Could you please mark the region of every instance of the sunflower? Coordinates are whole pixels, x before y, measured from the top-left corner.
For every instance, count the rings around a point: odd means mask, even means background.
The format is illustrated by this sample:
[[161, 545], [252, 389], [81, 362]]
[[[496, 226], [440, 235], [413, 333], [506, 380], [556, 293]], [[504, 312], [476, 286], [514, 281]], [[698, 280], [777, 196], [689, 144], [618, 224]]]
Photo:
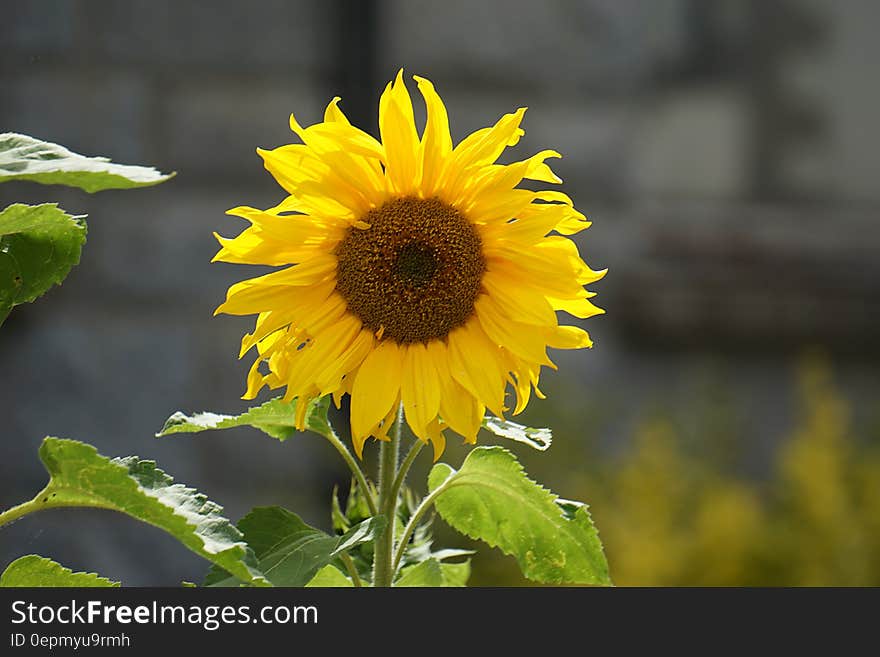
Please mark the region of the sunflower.
[[266, 210], [239, 206], [227, 212], [251, 222], [243, 232], [230, 240], [215, 234], [221, 246], [213, 261], [285, 267], [231, 286], [216, 313], [257, 316], [254, 332], [243, 336], [240, 357], [255, 347], [257, 355], [247, 378], [246, 399], [253, 399], [263, 387], [286, 388], [285, 400], [297, 399], [297, 428], [304, 429], [307, 402], [331, 393], [338, 408], [345, 393], [351, 396], [351, 436], [358, 456], [368, 436], [384, 440], [402, 402], [407, 424], [419, 439], [432, 442], [436, 458], [444, 451], [446, 428], [473, 444], [487, 408], [501, 418], [510, 408], [506, 393], [509, 384], [515, 393], [514, 415], [525, 408], [532, 392], [543, 398], [538, 386], [541, 366], [555, 367], [545, 348], [576, 349], [593, 346], [587, 331], [557, 322], [557, 310], [582, 319], [601, 313], [584, 287], [605, 275], [585, 265], [571, 236], [590, 225], [565, 193], [518, 188], [522, 180], [561, 183], [545, 161], [561, 155], [551, 149], [506, 165], [495, 163], [506, 147], [514, 146], [524, 133], [520, 126], [526, 107], [503, 116], [492, 126], [478, 130], [453, 147], [446, 108], [429, 80], [414, 77], [427, 109], [426, 127], [419, 136], [402, 70], [383, 92], [379, 105], [379, 141], [350, 123], [334, 98], [326, 108], [323, 122], [303, 128], [292, 115], [289, 126], [302, 142], [259, 152], [267, 169], [289, 195], [278, 205]]

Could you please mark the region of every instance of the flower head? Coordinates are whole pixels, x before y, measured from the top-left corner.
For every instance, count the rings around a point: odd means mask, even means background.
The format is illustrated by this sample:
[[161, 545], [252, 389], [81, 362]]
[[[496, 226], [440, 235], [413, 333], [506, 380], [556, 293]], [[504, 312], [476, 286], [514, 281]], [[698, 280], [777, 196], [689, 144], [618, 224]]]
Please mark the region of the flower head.
[[[304, 128], [291, 115], [290, 126], [303, 142], [257, 152], [288, 196], [268, 211], [240, 206], [229, 211], [252, 225], [232, 240], [218, 236], [221, 247], [214, 260], [284, 267], [277, 271], [233, 285], [217, 311], [235, 315], [257, 314], [255, 330], [242, 339], [241, 356], [253, 348], [258, 354], [249, 374], [245, 399], [254, 398], [262, 387], [286, 388], [285, 399], [299, 398], [297, 423], [303, 429], [307, 401], [331, 393], [338, 406], [345, 393], [351, 395], [351, 432], [358, 455], [369, 436], [384, 440], [400, 403], [412, 432], [442, 454], [447, 427], [473, 444], [487, 408], [498, 416], [522, 411], [537, 388], [541, 366], [555, 367], [545, 348], [575, 349], [593, 346], [584, 329], [558, 324], [557, 310], [582, 319], [601, 313], [584, 287], [605, 275], [585, 265], [569, 236], [590, 226], [568, 196], [558, 191], [532, 191], [517, 187], [524, 180], [560, 183], [545, 161], [561, 155], [549, 149], [507, 166], [495, 163], [505, 149], [518, 143], [525, 107], [501, 117], [494, 126], [477, 130], [453, 147], [446, 108], [429, 80], [414, 77], [428, 110], [425, 128], [419, 136], [401, 71], [380, 97], [379, 116], [380, 142], [349, 123], [334, 97], [326, 109], [323, 122]], [[515, 391], [515, 403], [508, 404], [507, 385]]]

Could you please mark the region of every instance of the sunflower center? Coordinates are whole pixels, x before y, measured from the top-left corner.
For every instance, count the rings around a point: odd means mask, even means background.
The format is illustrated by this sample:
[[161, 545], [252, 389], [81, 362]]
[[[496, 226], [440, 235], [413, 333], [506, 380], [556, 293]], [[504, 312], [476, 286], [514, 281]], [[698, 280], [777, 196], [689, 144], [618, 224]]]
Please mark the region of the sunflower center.
[[435, 198], [425, 200], [408, 197], [390, 201], [366, 214], [361, 220], [370, 225], [367, 229], [351, 228], [337, 247], [337, 289], [346, 301], [349, 310], [360, 318], [367, 327], [401, 344], [423, 342], [445, 337], [450, 331], [466, 322], [473, 312], [485, 267], [480, 238], [475, 228], [459, 211]]
[[394, 273], [401, 281], [415, 287], [419, 287], [428, 283], [432, 280], [438, 269], [438, 262], [433, 248], [423, 243], [413, 242], [401, 247], [398, 252], [394, 266]]

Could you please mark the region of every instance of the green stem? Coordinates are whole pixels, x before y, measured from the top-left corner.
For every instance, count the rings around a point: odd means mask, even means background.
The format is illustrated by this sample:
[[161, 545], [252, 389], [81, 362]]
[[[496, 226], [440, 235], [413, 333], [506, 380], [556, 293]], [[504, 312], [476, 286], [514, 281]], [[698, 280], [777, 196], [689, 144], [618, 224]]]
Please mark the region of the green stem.
[[36, 499], [15, 506], [0, 514], [0, 526], [13, 522], [24, 516], [44, 509], [45, 505], [40, 503], [37, 497]]
[[348, 553], [344, 552], [340, 554], [340, 558], [346, 569], [351, 576], [352, 582], [355, 587], [362, 587], [362, 583], [356, 567], [352, 559]]
[[331, 427], [330, 426], [329, 432], [320, 434], [330, 442], [342, 457], [348, 466], [356, 480], [359, 487], [363, 494], [369, 509], [370, 514], [374, 516], [378, 514], [378, 510], [377, 503], [368, 485], [364, 474], [353, 455]]
[[72, 501], [68, 498], [63, 502], [56, 502], [57, 492], [62, 489], [53, 488], [50, 484], [31, 500], [11, 508], [0, 514], [0, 527], [13, 522], [27, 515], [49, 509], [78, 507], [93, 508], [114, 508], [95, 501]]
[[416, 438], [400, 465], [399, 469], [392, 485], [392, 495], [397, 498], [410, 468], [421, 450], [425, 445], [420, 439]]
[[379, 511], [385, 518], [386, 522], [385, 529], [375, 541], [375, 546], [373, 572], [373, 587], [390, 587], [393, 579], [392, 560], [394, 543], [397, 497], [391, 493], [397, 472], [399, 446], [403, 420], [403, 409], [402, 404], [398, 411], [398, 415], [392, 431], [390, 440], [381, 442], [379, 460], [378, 489], [378, 503]]
[[404, 555], [410, 539], [420, 521], [436, 499], [444, 492], [455, 485], [456, 476], [458, 473], [454, 472], [429, 494], [423, 499], [410, 518], [404, 530], [397, 548], [392, 567], [392, 572], [396, 572], [399, 567]]

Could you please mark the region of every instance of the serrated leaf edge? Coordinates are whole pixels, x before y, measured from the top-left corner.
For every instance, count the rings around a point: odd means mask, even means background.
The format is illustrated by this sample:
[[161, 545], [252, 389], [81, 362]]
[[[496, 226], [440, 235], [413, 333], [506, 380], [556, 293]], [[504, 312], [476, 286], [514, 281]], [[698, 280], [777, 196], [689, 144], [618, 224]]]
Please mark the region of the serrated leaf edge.
[[[557, 502], [559, 496], [529, 477], [521, 463], [515, 457], [512, 453], [500, 446], [487, 446], [473, 449], [465, 459], [460, 469], [456, 470], [446, 464], [451, 470], [449, 477], [454, 477], [456, 481], [450, 481], [447, 490], [463, 483], [467, 483], [468, 473], [462, 474], [462, 470], [474, 454], [481, 453], [485, 454], [496, 453], [501, 454], [515, 464], [516, 471], [543, 493], [555, 506], [559, 506]], [[564, 530], [576, 544], [578, 539], [571, 533], [571, 529], [566, 525], [574, 521], [565, 516], [563, 509], [559, 507], [559, 515], [554, 517], [548, 516], [543, 509], [536, 508], [533, 502], [528, 505], [538, 511], [541, 516], [552, 521], [559, 520], [563, 522]], [[472, 539], [481, 541], [493, 548], [497, 548], [509, 556], [513, 557], [519, 561], [519, 557], [513, 551], [509, 551], [497, 543], [454, 526], [455, 529]], [[604, 558], [604, 547], [599, 536], [598, 531], [593, 524], [585, 503], [582, 508], [590, 520]], [[505, 496], [510, 497], [507, 487], [494, 485], [489, 487]], [[537, 580], [523, 573], [529, 579], [546, 583], [557, 584], [565, 583], [562, 579], [553, 581]], [[480, 473], [477, 484], [485, 486], [486, 473]], [[596, 578], [598, 584], [611, 584], [610, 575], [606, 581]], [[522, 500], [517, 498], [517, 503], [522, 505]], [[438, 513], [443, 517], [442, 513], [438, 507]]]

